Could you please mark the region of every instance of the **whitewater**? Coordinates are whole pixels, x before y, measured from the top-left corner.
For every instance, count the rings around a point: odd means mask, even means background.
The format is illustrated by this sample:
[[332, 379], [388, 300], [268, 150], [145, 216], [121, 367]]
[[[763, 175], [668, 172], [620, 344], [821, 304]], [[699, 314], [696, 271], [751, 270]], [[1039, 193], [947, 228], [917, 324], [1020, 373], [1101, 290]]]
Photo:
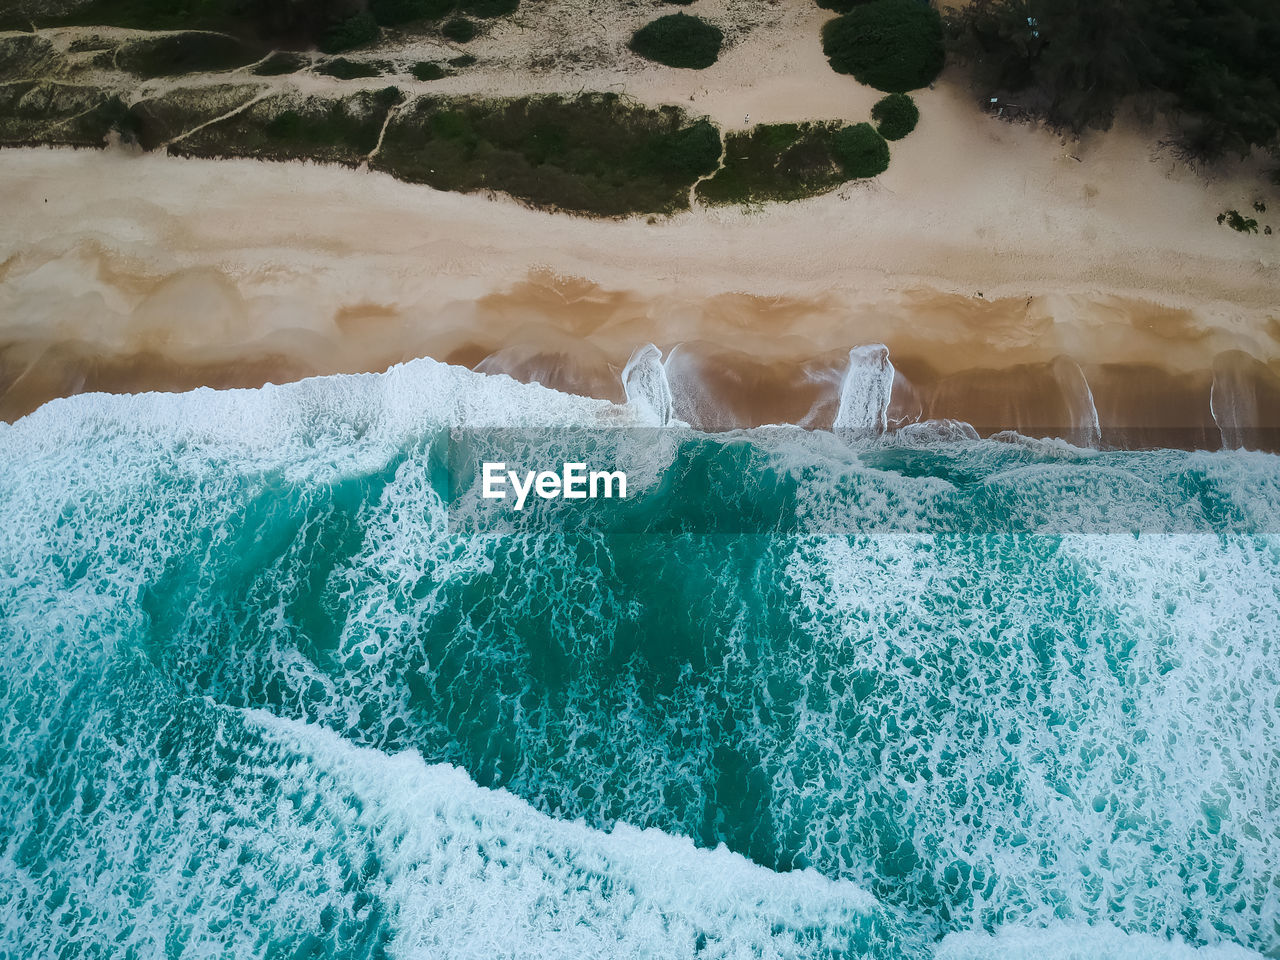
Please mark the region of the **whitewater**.
[[[1280, 954], [1280, 543], [1280, 457], [1244, 451], [1100, 450], [1093, 403], [1081, 402], [1079, 444], [1009, 435], [980, 440], [966, 423], [891, 424], [892, 365], [881, 345], [856, 349], [834, 432], [776, 427], [709, 435], [680, 423], [658, 349], [649, 345], [624, 372], [628, 404], [613, 405], [421, 359], [379, 374], [325, 377], [255, 390], [75, 397], [51, 402], [0, 432], [0, 954], [37, 957], [808, 957], [1231, 960]], [[543, 502], [519, 518], [481, 505], [466, 460], [493, 452], [561, 461], [571, 454], [628, 466], [629, 500], [579, 511]]]

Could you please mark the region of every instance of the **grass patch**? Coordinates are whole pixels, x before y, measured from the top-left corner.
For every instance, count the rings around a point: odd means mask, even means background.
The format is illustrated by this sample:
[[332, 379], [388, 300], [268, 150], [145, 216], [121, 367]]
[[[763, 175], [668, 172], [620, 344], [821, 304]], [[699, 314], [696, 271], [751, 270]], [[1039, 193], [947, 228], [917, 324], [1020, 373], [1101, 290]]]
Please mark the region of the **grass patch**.
[[375, 77], [380, 76], [382, 71], [374, 64], [367, 61], [354, 61], [340, 56], [327, 61], [316, 68], [317, 73], [345, 80]]
[[306, 159], [355, 166], [374, 148], [388, 112], [402, 97], [394, 86], [378, 91], [363, 91], [340, 98], [288, 95], [267, 98], [232, 118], [205, 128], [170, 148], [171, 152], [204, 157], [250, 157], [275, 160]]
[[840, 73], [851, 74], [860, 82], [886, 92], [905, 92], [928, 85], [936, 78], [944, 63], [943, 32], [940, 16], [936, 10], [914, 0], [873, 0], [827, 23], [822, 30], [823, 49], [833, 69]]
[[476, 17], [485, 18], [495, 18], [512, 14], [517, 10], [519, 0], [462, 0], [461, 9], [466, 13]]
[[458, 43], [467, 43], [474, 39], [478, 32], [478, 29], [474, 22], [461, 17], [456, 17], [446, 22], [441, 29], [442, 34], [445, 38]]
[[380, 36], [380, 30], [372, 14], [365, 11], [349, 17], [327, 30], [322, 36], [319, 46], [322, 52], [333, 54], [347, 51], [371, 43]]
[[122, 99], [110, 92], [94, 87], [39, 81], [0, 84], [0, 144], [13, 146], [43, 144], [99, 148], [104, 146], [109, 133], [128, 129], [128, 110]]
[[904, 138], [914, 130], [919, 120], [919, 111], [911, 97], [902, 93], [893, 93], [883, 98], [874, 105], [871, 112], [872, 119], [876, 122], [878, 132], [885, 140], [894, 141]]
[[390, 27], [417, 21], [442, 19], [456, 7], [455, 0], [371, 0], [369, 7], [370, 12], [379, 24]]
[[183, 88], [133, 104], [128, 110], [129, 118], [126, 128], [131, 138], [146, 150], [153, 150], [183, 133], [248, 103], [262, 89], [256, 85], [238, 84], [211, 87]]
[[785, 123], [757, 125], [749, 130], [726, 134], [724, 165], [714, 176], [698, 185], [697, 194], [700, 200], [711, 205], [741, 204], [764, 201], [790, 201], [827, 192], [845, 181], [846, 176], [835, 155], [834, 142], [840, 125], [833, 123]]
[[422, 61], [414, 64], [411, 69], [411, 73], [416, 80], [423, 81], [432, 81], [440, 79], [448, 75], [447, 73], [438, 63]]
[[398, 113], [390, 125], [374, 165], [402, 179], [463, 192], [499, 190], [534, 206], [602, 216], [671, 212], [687, 207], [689, 189], [698, 177], [714, 170], [721, 147], [717, 130], [706, 120], [692, 121], [676, 107], [653, 109], [627, 103], [615, 94], [590, 94], [571, 99], [552, 96], [528, 97], [502, 101], [466, 99], [422, 98]]
[[0, 81], [9, 81], [23, 79], [47, 79], [63, 72], [66, 67], [66, 60], [57, 53], [48, 39], [29, 34], [0, 38]]
[[114, 60], [122, 70], [144, 78], [151, 78], [230, 70], [252, 63], [260, 58], [260, 53], [235, 37], [214, 33], [189, 32], [151, 37], [129, 42], [121, 46]]
[[310, 64], [309, 58], [299, 54], [280, 51], [275, 51], [253, 68], [253, 74], [261, 76], [275, 76], [295, 73]]
[[847, 179], [871, 178], [878, 175], [888, 168], [890, 160], [889, 148], [884, 138], [868, 123], [860, 123], [855, 125], [844, 127], [835, 132], [832, 142], [832, 153]]
[[630, 49], [641, 57], [672, 67], [691, 69], [703, 69], [715, 63], [718, 58], [723, 40], [723, 31], [699, 18], [679, 12], [658, 18], [636, 31], [629, 43]]

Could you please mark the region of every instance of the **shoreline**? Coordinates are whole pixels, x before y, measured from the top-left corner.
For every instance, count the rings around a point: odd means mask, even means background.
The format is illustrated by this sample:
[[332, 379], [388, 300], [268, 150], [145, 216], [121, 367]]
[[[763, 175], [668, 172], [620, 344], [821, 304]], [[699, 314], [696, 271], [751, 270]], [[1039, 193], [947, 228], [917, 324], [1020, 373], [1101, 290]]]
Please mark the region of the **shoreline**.
[[[751, 210], [699, 208], [664, 219], [599, 220], [535, 211], [507, 198], [444, 193], [379, 174], [317, 164], [176, 158], [109, 147], [104, 152], [25, 147], [0, 151], [0, 200], [12, 214], [0, 228], [0, 417], [11, 420], [54, 396], [78, 392], [256, 385], [320, 374], [377, 370], [422, 355], [604, 399], [620, 398], [618, 374], [633, 350], [647, 342], [680, 349], [738, 394], [729, 425], [803, 420], [852, 346], [880, 341], [919, 392], [946, 396], [932, 405], [936, 414], [1012, 428], [1033, 421], [1047, 427], [1043, 368], [1064, 355], [1079, 365], [1114, 425], [1205, 427], [1214, 366], [1242, 354], [1265, 396], [1280, 375], [1280, 248], [1268, 238], [1238, 236], [1217, 225], [1211, 213], [1246, 188], [1242, 181], [1202, 181], [1189, 171], [1164, 172], [1137, 131], [1121, 130], [1090, 138], [1075, 161], [1048, 131], [990, 120], [960, 102], [963, 92], [944, 85], [921, 93], [922, 127], [898, 146], [888, 173], [817, 198]], [[1005, 400], [988, 396], [1001, 372], [1009, 373]]]

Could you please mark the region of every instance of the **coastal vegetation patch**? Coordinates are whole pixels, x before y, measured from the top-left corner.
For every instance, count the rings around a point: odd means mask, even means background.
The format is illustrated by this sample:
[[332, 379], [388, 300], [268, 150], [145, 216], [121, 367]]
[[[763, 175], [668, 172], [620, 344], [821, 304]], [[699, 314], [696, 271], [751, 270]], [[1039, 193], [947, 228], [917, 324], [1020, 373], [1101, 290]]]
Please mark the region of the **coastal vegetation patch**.
[[341, 57], [335, 57], [323, 63], [316, 68], [315, 72], [340, 79], [356, 79], [380, 76], [382, 71], [377, 64], [369, 61], [353, 60]]
[[285, 51], [276, 51], [266, 57], [253, 68], [253, 74], [261, 76], [276, 76], [290, 74], [297, 72], [310, 64], [310, 59], [303, 55]]
[[356, 166], [374, 149], [391, 108], [401, 101], [402, 95], [395, 87], [375, 91], [362, 91], [338, 98], [287, 94], [269, 97], [223, 121], [207, 126], [169, 146], [170, 153], [204, 157], [249, 157], [273, 160], [310, 160]]
[[410, 72], [414, 78], [420, 81], [432, 81], [440, 79], [447, 75], [447, 71], [438, 63], [426, 61], [420, 61], [413, 65]]
[[143, 78], [154, 78], [232, 70], [252, 63], [261, 59], [261, 53], [241, 40], [225, 34], [193, 31], [142, 38], [123, 43], [114, 54], [114, 64], [120, 69]]
[[19, 34], [0, 38], [0, 82], [27, 79], [50, 79], [65, 71], [66, 61], [54, 48], [52, 43], [45, 38], [32, 34]]
[[478, 32], [478, 28], [474, 22], [463, 17], [456, 17], [446, 22], [441, 29], [442, 34], [445, 38], [458, 43], [467, 43], [474, 39]]
[[845, 128], [840, 123], [786, 123], [758, 125], [746, 131], [726, 134], [723, 164], [714, 176], [699, 183], [696, 192], [700, 201], [712, 205], [745, 204], [764, 201], [791, 201], [824, 193], [853, 178], [875, 176], [888, 166], [888, 149], [883, 139], [867, 123]]
[[630, 49], [641, 57], [672, 67], [691, 69], [704, 69], [715, 63], [719, 55], [724, 36], [720, 29], [698, 17], [679, 12], [658, 18], [635, 32], [629, 44]]
[[323, 52], [331, 54], [344, 52], [370, 44], [380, 37], [380, 29], [373, 15], [366, 10], [344, 19], [331, 26], [322, 34], [318, 46]]
[[461, 9], [466, 13], [473, 16], [487, 19], [510, 15], [516, 11], [520, 0], [462, 0]]
[[1193, 0], [1105, 0], [1082, 7], [1077, 0], [981, 0], [952, 13], [948, 26], [949, 43], [957, 59], [964, 63], [984, 101], [994, 96], [1017, 103], [1019, 113], [1071, 132], [1108, 128], [1124, 104], [1138, 107], [1138, 114], [1159, 115], [1174, 129], [1171, 144], [1177, 154], [1192, 162], [1211, 162], [1228, 155], [1245, 156], [1258, 147], [1280, 160], [1280, 5], [1271, 0], [1232, 0], [1228, 3]]
[[886, 92], [905, 92], [932, 84], [943, 67], [945, 56], [942, 21], [936, 9], [915, 0], [872, 0], [825, 24], [822, 33], [823, 49], [833, 69], [840, 73], [850, 74], [859, 82]]
[[228, 114], [247, 104], [256, 96], [263, 92], [263, 88], [254, 84], [226, 84], [214, 86], [204, 86], [171, 90], [162, 95], [145, 99], [129, 106], [126, 117], [120, 125], [120, 132], [148, 151], [156, 149], [185, 133]]
[[43, 144], [82, 147], [102, 147], [111, 131], [120, 130], [127, 117], [127, 107], [121, 98], [113, 92], [90, 86], [46, 81], [20, 81], [0, 85], [0, 144], [13, 145]]
[[876, 124], [877, 131], [885, 140], [894, 141], [904, 138], [914, 130], [919, 120], [919, 111], [912, 97], [902, 93], [893, 93], [883, 98], [872, 107], [871, 115]]
[[455, 0], [370, 0], [369, 10], [379, 24], [388, 27], [393, 27], [416, 21], [437, 20], [441, 19], [453, 11], [456, 5]]
[[598, 216], [620, 216], [637, 213], [668, 213], [687, 208], [690, 188], [701, 177], [716, 170], [721, 148], [718, 130], [707, 120], [690, 118], [677, 107], [650, 108], [633, 104], [614, 94], [584, 94], [577, 97], [537, 96], [500, 100], [422, 97], [403, 108], [391, 121], [373, 166], [408, 181], [426, 183], [442, 191], [500, 191], [535, 206]]

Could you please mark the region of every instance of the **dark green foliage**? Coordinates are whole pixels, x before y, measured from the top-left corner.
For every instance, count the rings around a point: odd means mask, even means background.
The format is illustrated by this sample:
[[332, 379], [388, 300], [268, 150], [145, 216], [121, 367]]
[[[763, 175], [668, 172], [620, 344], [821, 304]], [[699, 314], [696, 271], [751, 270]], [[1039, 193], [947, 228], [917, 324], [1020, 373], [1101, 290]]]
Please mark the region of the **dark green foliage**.
[[378, 76], [382, 73], [377, 66], [367, 61], [355, 61], [341, 57], [337, 57], [325, 62], [316, 68], [316, 72], [344, 80]]
[[737, 204], [769, 200], [790, 201], [827, 192], [845, 181], [846, 175], [835, 155], [835, 139], [840, 128], [834, 123], [789, 123], [758, 125], [747, 131], [727, 134], [723, 166], [713, 177], [700, 183], [697, 189], [699, 200], [712, 205]]
[[441, 33], [448, 39], [458, 43], [466, 43], [472, 40], [477, 35], [478, 29], [474, 22], [458, 16], [446, 22], [442, 28]]
[[372, 15], [366, 11], [344, 19], [324, 33], [319, 46], [324, 53], [334, 53], [343, 52], [369, 43], [377, 39], [380, 33], [378, 26]]
[[944, 63], [943, 31], [940, 18], [936, 10], [915, 0], [873, 0], [824, 25], [822, 36], [824, 51], [836, 72], [851, 74], [860, 82], [886, 92], [905, 92], [928, 85], [936, 78]]
[[614, 94], [592, 94], [570, 99], [551, 96], [527, 97], [506, 101], [422, 98], [400, 112], [391, 122], [374, 165], [406, 180], [428, 183], [437, 188], [457, 191], [498, 190], [540, 207], [606, 216], [670, 212], [687, 207], [689, 189], [698, 177], [714, 171], [720, 151], [718, 131], [707, 121], [692, 122], [676, 107], [653, 109], [629, 104]]
[[975, 0], [953, 21], [952, 47], [969, 64], [983, 95], [1014, 95], [1025, 112], [1072, 131], [1109, 127], [1121, 103], [1132, 99], [1147, 112], [1162, 110], [1176, 123], [1179, 152], [1190, 160], [1212, 160], [1229, 153], [1244, 155], [1253, 147], [1280, 147], [1280, 5], [1271, 0]]
[[719, 28], [696, 17], [679, 12], [656, 19], [635, 32], [629, 44], [630, 49], [642, 57], [673, 67], [695, 69], [703, 69], [715, 63], [718, 58], [724, 35]]
[[259, 59], [259, 54], [238, 39], [221, 34], [196, 32], [188, 32], [150, 37], [124, 44], [115, 56], [115, 63], [121, 69], [145, 78], [234, 69]]
[[1245, 218], [1238, 210], [1232, 209], [1218, 215], [1217, 221], [1220, 225], [1224, 223], [1237, 232], [1248, 233], [1258, 233], [1258, 221], [1253, 218]]
[[440, 79], [447, 75], [446, 71], [438, 64], [433, 62], [422, 61], [414, 64], [411, 70], [412, 75], [419, 81], [431, 81]]
[[835, 133], [832, 145], [832, 153], [848, 179], [867, 178], [877, 176], [888, 168], [890, 160], [889, 148], [884, 138], [868, 123], [860, 123], [855, 125], [843, 127]]
[[914, 130], [918, 122], [919, 116], [918, 108], [910, 96], [900, 93], [893, 93], [883, 98], [874, 105], [871, 112], [872, 119], [876, 122], [878, 132], [885, 140], [894, 141], [904, 138]]
[[173, 90], [161, 95], [142, 100], [129, 107], [127, 124], [123, 125], [132, 141], [138, 144], [145, 150], [153, 150], [180, 135], [246, 104], [261, 91], [259, 86], [248, 84], [204, 86]]
[[378, 91], [364, 91], [341, 98], [278, 96], [259, 102], [236, 116], [204, 128], [171, 146], [171, 152], [200, 156], [252, 157], [275, 160], [308, 159], [354, 166], [363, 160], [376, 144], [388, 112], [402, 97], [395, 87]]
[[462, 0], [462, 10], [471, 15], [482, 18], [494, 18], [509, 15], [515, 12], [518, 7], [519, 0]]
[[0, 84], [0, 144], [12, 145], [49, 144], [91, 147], [103, 147], [111, 131], [127, 133], [129, 128], [128, 110], [120, 98], [96, 88], [43, 81]]
[[456, 5], [455, 0], [370, 0], [369, 10], [379, 24], [385, 26], [395, 26], [415, 21], [440, 19], [452, 11]]
[[66, 65], [65, 59], [55, 51], [52, 44], [48, 39], [30, 34], [0, 38], [0, 82], [22, 79], [46, 79], [62, 71]]
[[273, 53], [256, 66], [253, 71], [254, 75], [271, 76], [295, 73], [309, 64], [308, 58], [297, 54], [277, 51]]
[[458, 57], [452, 58], [446, 62], [451, 66], [457, 68], [465, 68], [473, 65], [478, 61], [476, 56], [469, 54], [465, 54]]
[[661, 3], [668, 5], [689, 6], [696, 0], [660, 0]]
[[817, 0], [817, 4], [820, 8], [833, 11], [841, 14], [850, 12], [853, 8], [868, 2], [870, 0]]

